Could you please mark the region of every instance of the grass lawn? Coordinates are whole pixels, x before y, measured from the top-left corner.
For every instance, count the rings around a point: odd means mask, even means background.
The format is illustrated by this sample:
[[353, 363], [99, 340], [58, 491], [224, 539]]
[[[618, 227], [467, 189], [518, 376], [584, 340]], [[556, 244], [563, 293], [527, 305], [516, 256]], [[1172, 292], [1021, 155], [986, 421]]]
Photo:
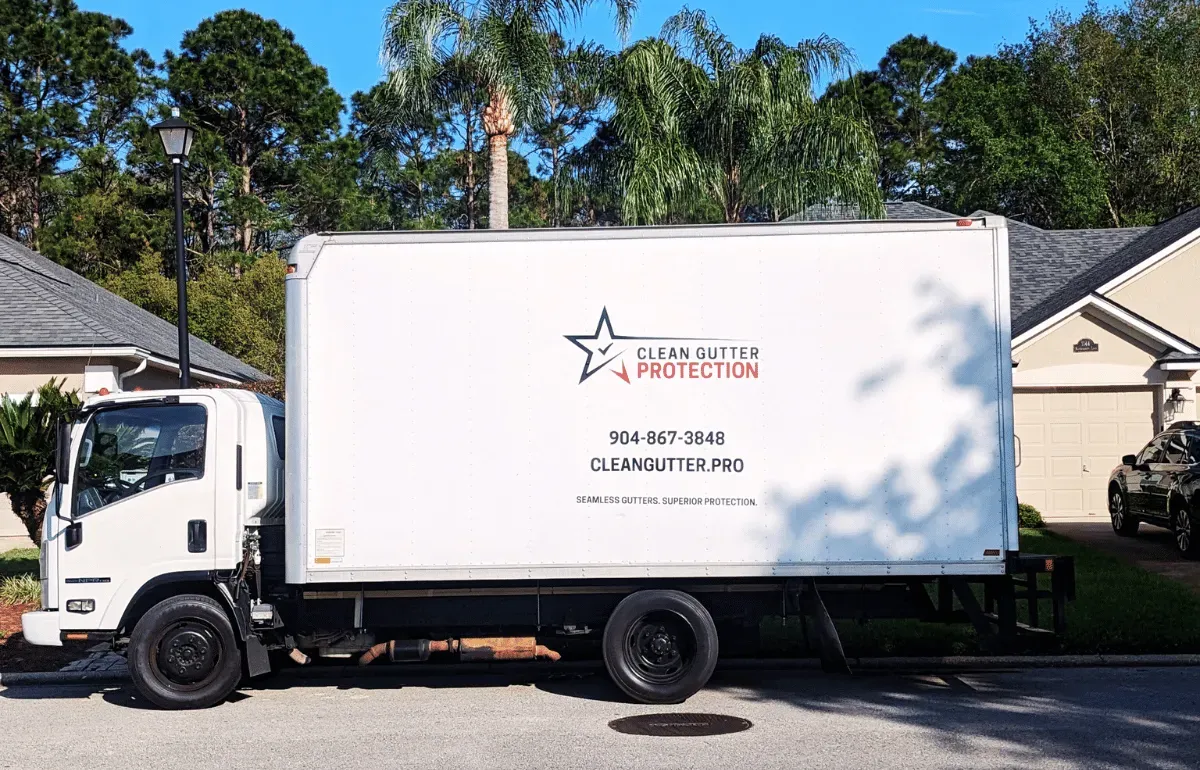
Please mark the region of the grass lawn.
[[[1075, 556], [1077, 599], [1067, 605], [1067, 632], [1062, 639], [1025, 648], [1024, 653], [1079, 654], [1200, 653], [1200, 596], [1185, 586], [1049, 532], [1029, 529], [1020, 531], [1022, 552]], [[974, 629], [970, 625], [925, 623], [914, 621], [872, 621], [864, 624], [838, 621], [839, 632], [848, 657], [976, 654], [981, 652]], [[764, 646], [770, 655], [807, 654], [799, 620], [774, 618], [765, 621], [761, 629]], [[1050, 601], [1044, 600], [1039, 608], [1043, 626], [1050, 620]], [[1024, 619], [1024, 603], [1018, 603], [1019, 618]]]
[[6, 576], [30, 573], [37, 577], [39, 573], [39, 552], [37, 548], [19, 548], [0, 553], [0, 576]]

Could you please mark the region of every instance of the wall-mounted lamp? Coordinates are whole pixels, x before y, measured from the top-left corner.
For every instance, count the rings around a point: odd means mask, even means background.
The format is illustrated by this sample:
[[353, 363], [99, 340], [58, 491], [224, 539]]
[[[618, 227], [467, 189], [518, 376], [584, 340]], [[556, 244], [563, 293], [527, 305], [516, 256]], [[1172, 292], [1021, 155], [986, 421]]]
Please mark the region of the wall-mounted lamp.
[[1181, 415], [1190, 401], [1184, 394], [1182, 388], [1173, 388], [1168, 397], [1164, 402], [1164, 406], [1167, 413], [1168, 423]]

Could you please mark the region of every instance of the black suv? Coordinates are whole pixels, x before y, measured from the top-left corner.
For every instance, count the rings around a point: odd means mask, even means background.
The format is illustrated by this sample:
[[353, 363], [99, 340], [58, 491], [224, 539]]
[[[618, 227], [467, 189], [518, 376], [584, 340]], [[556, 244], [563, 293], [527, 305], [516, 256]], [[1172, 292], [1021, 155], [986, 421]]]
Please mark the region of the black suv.
[[1108, 502], [1113, 529], [1118, 535], [1133, 536], [1142, 521], [1173, 530], [1177, 550], [1188, 559], [1200, 558], [1200, 484], [1200, 422], [1177, 422], [1155, 437], [1136, 455], [1127, 455], [1122, 458], [1122, 464], [1112, 471], [1108, 492]]

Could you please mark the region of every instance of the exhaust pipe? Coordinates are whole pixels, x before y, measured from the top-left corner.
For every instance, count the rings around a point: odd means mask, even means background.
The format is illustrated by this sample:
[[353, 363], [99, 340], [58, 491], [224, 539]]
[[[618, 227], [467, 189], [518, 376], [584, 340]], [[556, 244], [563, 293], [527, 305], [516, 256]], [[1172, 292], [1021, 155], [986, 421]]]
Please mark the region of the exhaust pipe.
[[460, 660], [470, 662], [508, 660], [530, 660], [540, 658], [556, 661], [562, 657], [559, 653], [537, 643], [535, 637], [495, 637], [491, 638], [472, 638], [441, 640], [395, 640], [374, 645], [359, 658], [359, 666], [365, 666], [386, 654], [390, 662], [420, 662], [428, 660], [432, 653], [457, 653]]
[[459, 649], [460, 660], [466, 661], [523, 660], [541, 658], [557, 661], [562, 657], [559, 653], [537, 643], [535, 637], [493, 637], [491, 638], [468, 638], [460, 640]]

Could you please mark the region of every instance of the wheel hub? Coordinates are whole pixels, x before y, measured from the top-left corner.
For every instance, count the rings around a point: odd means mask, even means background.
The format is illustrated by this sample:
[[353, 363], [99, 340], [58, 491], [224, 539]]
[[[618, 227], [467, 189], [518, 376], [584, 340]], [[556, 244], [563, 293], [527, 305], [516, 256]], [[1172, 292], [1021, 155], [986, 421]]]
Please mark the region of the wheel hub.
[[686, 625], [665, 613], [657, 613], [643, 618], [633, 626], [627, 640], [630, 658], [639, 676], [646, 681], [662, 684], [672, 683], [685, 674], [691, 659], [691, 649]]
[[1109, 503], [1111, 523], [1114, 530], [1119, 534], [1128, 534], [1128, 529], [1131, 523], [1127, 521], [1123, 496], [1118, 492], [1112, 492]]
[[182, 684], [191, 684], [202, 680], [209, 676], [215, 668], [218, 658], [219, 643], [211, 629], [194, 625], [185, 625], [173, 629], [163, 636], [158, 649], [158, 659], [161, 670], [170, 680]]
[[648, 645], [651, 653], [656, 659], [664, 659], [669, 657], [675, 652], [675, 645], [671, 636], [664, 630], [660, 627], [653, 635]]

